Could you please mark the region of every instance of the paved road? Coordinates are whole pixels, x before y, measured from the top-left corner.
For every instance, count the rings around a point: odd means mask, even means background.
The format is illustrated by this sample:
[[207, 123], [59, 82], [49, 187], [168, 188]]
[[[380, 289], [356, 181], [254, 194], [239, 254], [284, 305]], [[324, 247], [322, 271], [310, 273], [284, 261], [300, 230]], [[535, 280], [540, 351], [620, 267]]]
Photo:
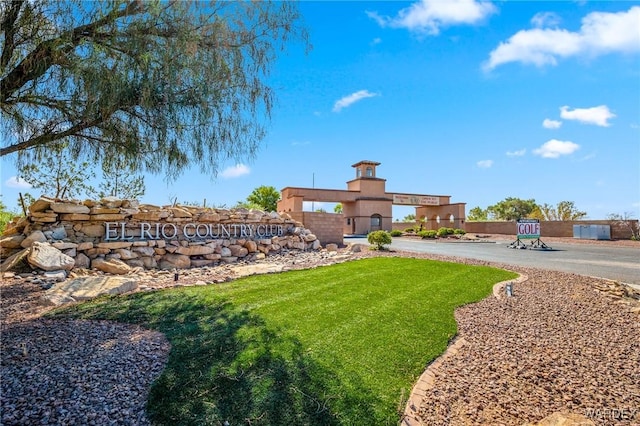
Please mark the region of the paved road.
[[[431, 240], [414, 240], [398, 238], [394, 238], [390, 247], [393, 249], [460, 257], [483, 260], [493, 262], [567, 272], [610, 279], [630, 284], [637, 288], [640, 287], [640, 248], [624, 247], [599, 246], [580, 244], [553, 244], [551, 250], [526, 249], [512, 249], [508, 248], [509, 241], [483, 242], [438, 242]], [[345, 243], [357, 243], [368, 244], [367, 239], [363, 237], [345, 238]]]

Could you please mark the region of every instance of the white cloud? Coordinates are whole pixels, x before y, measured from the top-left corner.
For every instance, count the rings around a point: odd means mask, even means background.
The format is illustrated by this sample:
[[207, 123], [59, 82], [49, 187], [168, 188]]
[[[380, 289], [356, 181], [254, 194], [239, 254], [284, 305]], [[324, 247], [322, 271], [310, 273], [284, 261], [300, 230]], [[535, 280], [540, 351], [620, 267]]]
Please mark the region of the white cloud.
[[562, 106], [560, 109], [561, 113], [561, 117], [567, 120], [575, 120], [587, 124], [593, 124], [598, 126], [607, 127], [611, 124], [607, 121], [610, 119], [616, 117], [616, 115], [612, 113], [606, 105], [600, 105], [600, 106], [589, 108], [577, 108], [570, 111], [568, 106]]
[[628, 11], [615, 13], [601, 12], [594, 12], [587, 15], [583, 18], [581, 27], [578, 32], [572, 32], [564, 29], [550, 28], [537, 28], [519, 31], [492, 51], [488, 60], [483, 66], [485, 71], [489, 71], [503, 64], [511, 62], [520, 62], [524, 64], [531, 64], [541, 67], [545, 65], [556, 65], [558, 58], [563, 58], [580, 55], [593, 57], [613, 52], [621, 52], [626, 53], [640, 51], [640, 33], [637, 26], [640, 21], [640, 6], [633, 6]]
[[491, 168], [493, 164], [493, 160], [481, 160], [476, 163], [479, 168]]
[[556, 13], [552, 12], [540, 12], [535, 15], [531, 20], [532, 25], [537, 28], [550, 27], [556, 27], [561, 23], [561, 19]]
[[524, 156], [526, 153], [526, 149], [520, 149], [522, 150], [512, 151], [508, 151], [506, 154], [507, 156], [514, 157]]
[[376, 45], [381, 43], [382, 41], [382, 39], [378, 37], [377, 37], [372, 40], [371, 45]]
[[567, 155], [571, 154], [580, 148], [579, 145], [574, 143], [570, 141], [563, 141], [552, 139], [543, 144], [540, 148], [533, 150], [534, 154], [538, 155], [544, 158], [558, 158], [563, 155]]
[[551, 129], [556, 129], [561, 127], [562, 123], [561, 121], [554, 120], [548, 119], [544, 119], [542, 124], [544, 128]]
[[492, 3], [473, 0], [420, 0], [399, 11], [396, 17], [381, 16], [374, 12], [366, 12], [368, 16], [376, 21], [381, 27], [404, 28], [409, 30], [432, 35], [437, 35], [442, 27], [463, 24], [476, 24], [497, 11], [496, 7]]
[[234, 166], [226, 168], [221, 174], [222, 177], [227, 179], [231, 178], [235, 178], [240, 176], [245, 175], [250, 173], [250, 168], [243, 164], [238, 164]]
[[10, 178], [5, 181], [5, 185], [10, 188], [27, 189], [32, 188], [32, 185], [28, 183], [24, 180], [16, 176], [11, 176]]
[[338, 112], [342, 109], [348, 107], [354, 103], [366, 98], [372, 97], [379, 96], [379, 94], [370, 92], [367, 90], [360, 90], [360, 91], [353, 93], [342, 98], [335, 102], [333, 109], [333, 112]]

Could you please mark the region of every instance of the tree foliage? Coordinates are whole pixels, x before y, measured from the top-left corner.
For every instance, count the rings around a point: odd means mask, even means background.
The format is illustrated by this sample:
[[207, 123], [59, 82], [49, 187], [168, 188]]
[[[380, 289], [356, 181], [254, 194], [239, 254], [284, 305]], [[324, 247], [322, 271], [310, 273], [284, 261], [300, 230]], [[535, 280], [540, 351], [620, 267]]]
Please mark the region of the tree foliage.
[[39, 190], [42, 195], [62, 199], [93, 195], [96, 189], [88, 183], [96, 176], [92, 166], [86, 161], [80, 162], [71, 156], [65, 143], [55, 143], [50, 146], [49, 150], [40, 152], [37, 162], [30, 163], [21, 168], [21, 178], [34, 188]]
[[512, 221], [523, 218], [539, 219], [545, 221], [564, 221], [579, 220], [586, 217], [587, 213], [577, 209], [574, 202], [570, 201], [561, 201], [555, 207], [545, 203], [541, 205], [537, 204], [534, 199], [524, 200], [513, 197], [507, 197], [506, 199], [484, 209], [477, 207], [472, 208], [467, 215], [467, 221], [478, 221], [497, 220]]
[[101, 198], [110, 196], [125, 199], [139, 199], [145, 194], [145, 185], [143, 176], [135, 173], [135, 171], [128, 167], [125, 162], [109, 161], [105, 161], [102, 165], [102, 180], [99, 185], [97, 195]]
[[619, 214], [615, 213], [609, 214], [607, 218], [612, 221], [613, 221], [622, 227], [626, 228], [630, 231], [631, 235], [631, 239], [635, 241], [640, 241], [640, 224], [634, 217], [633, 213], [629, 212], [624, 212], [623, 214]]
[[342, 203], [337, 203], [334, 207], [334, 213], [338, 214], [342, 214], [343, 212], [343, 207]]
[[408, 214], [401, 220], [404, 222], [413, 222], [417, 219], [416, 218], [415, 214]]
[[264, 185], [254, 189], [251, 194], [247, 197], [247, 201], [249, 205], [258, 206], [262, 210], [270, 212], [277, 210], [277, 203], [280, 199], [280, 192], [277, 191], [275, 187], [271, 186], [264, 186]]
[[473, 208], [468, 212], [467, 217], [466, 216], [467, 221], [487, 221], [488, 219], [488, 213], [487, 209], [483, 209], [478, 206]]
[[5, 1], [0, 4], [0, 104], [3, 138], [0, 156], [15, 154], [18, 165], [34, 162], [53, 143], [64, 140], [72, 156], [98, 162], [108, 158], [123, 158], [136, 170], [165, 173], [168, 178], [176, 177], [189, 166], [198, 165], [201, 172], [215, 174], [222, 160], [251, 157], [265, 134], [265, 126], [276, 98], [266, 80], [276, 56], [291, 39], [308, 41], [295, 2], [207, 2], [112, 0], [87, 1], [79, 0]]
[[490, 218], [497, 220], [512, 221], [522, 218], [527, 218], [529, 214], [535, 210], [536, 204], [534, 199], [524, 200], [513, 197], [507, 197], [506, 199], [488, 207], [487, 210]]
[[580, 211], [575, 207], [575, 203], [570, 201], [561, 201], [555, 207], [545, 203], [538, 206], [538, 211], [535, 212], [538, 219], [550, 221], [566, 221], [579, 220], [584, 218], [587, 216], [587, 212]]

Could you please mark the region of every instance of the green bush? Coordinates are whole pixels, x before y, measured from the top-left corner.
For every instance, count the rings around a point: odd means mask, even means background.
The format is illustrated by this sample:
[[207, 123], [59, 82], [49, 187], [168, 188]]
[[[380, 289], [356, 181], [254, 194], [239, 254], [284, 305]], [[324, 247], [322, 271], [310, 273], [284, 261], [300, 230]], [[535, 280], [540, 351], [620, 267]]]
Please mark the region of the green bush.
[[451, 228], [441, 227], [437, 230], [437, 236], [440, 237], [445, 237], [449, 235], [450, 234], [449, 229], [451, 229], [451, 233], [453, 233], [453, 231]]
[[7, 211], [2, 203], [0, 201], [0, 235], [4, 232], [7, 224], [14, 218], [18, 216], [19, 216], [19, 214], [9, 211]]
[[367, 238], [369, 243], [376, 246], [375, 249], [378, 250], [385, 250], [384, 245], [391, 244], [392, 240], [391, 236], [388, 232], [383, 230], [375, 231], [368, 234]]
[[454, 229], [454, 234], [457, 235], [462, 235], [466, 234], [466, 231], [462, 229], [456, 228], [458, 229]]
[[412, 233], [414, 232], [414, 228], [408, 227], [410, 228], [405, 228], [404, 231], [406, 233]]
[[403, 232], [399, 230], [392, 230], [390, 233], [391, 237], [398, 237], [402, 236]]
[[418, 232], [418, 236], [419, 236], [424, 239], [429, 238], [433, 239], [436, 238], [437, 234], [438, 233], [434, 230], [424, 230]]

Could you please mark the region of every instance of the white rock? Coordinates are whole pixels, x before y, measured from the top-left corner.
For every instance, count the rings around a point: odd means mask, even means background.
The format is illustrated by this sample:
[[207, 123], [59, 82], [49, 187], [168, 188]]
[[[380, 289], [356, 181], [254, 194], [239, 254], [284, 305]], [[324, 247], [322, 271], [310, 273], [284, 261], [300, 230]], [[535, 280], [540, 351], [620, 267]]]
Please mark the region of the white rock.
[[27, 258], [29, 264], [35, 267], [46, 271], [65, 270], [71, 270], [75, 264], [75, 260], [71, 257], [66, 255], [59, 250], [46, 243], [39, 242], [35, 241], [32, 245]]

